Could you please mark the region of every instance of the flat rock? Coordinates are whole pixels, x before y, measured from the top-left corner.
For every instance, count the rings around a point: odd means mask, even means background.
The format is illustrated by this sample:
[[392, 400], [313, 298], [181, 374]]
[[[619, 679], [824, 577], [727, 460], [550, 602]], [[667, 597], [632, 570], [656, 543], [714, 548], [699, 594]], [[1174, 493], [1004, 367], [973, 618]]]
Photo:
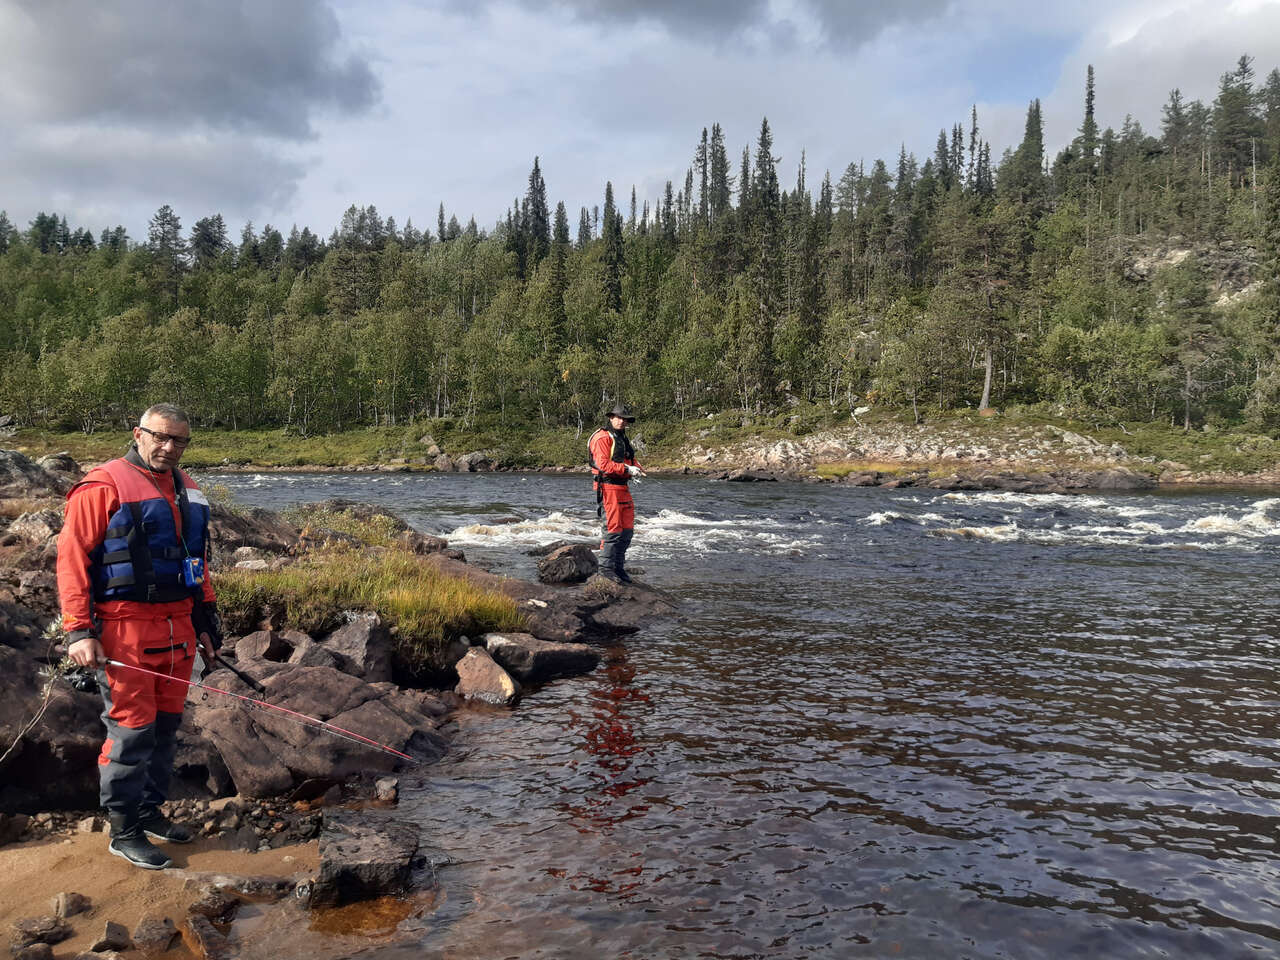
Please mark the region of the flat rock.
[[46, 943], [35, 943], [16, 950], [13, 954], [13, 960], [55, 960], [52, 946]]
[[13, 924], [13, 933], [12, 946], [19, 949], [38, 943], [55, 944], [72, 937], [73, 929], [65, 921], [53, 916], [40, 916], [20, 919]]
[[[225, 764], [236, 793], [249, 798], [287, 794], [309, 779], [341, 779], [358, 774], [391, 772], [402, 761], [384, 750], [335, 735], [289, 715], [266, 709], [247, 709], [233, 698], [217, 696], [196, 702], [192, 717], [202, 736]], [[436, 721], [423, 702], [398, 690], [393, 684], [372, 684], [329, 667], [252, 661], [242, 671], [263, 685], [265, 692], [256, 692], [229, 671], [219, 670], [209, 676], [212, 685], [266, 701], [331, 724], [428, 761], [444, 755], [444, 741], [436, 731]]]
[[319, 845], [320, 868], [311, 890], [311, 905], [328, 906], [406, 892], [410, 887], [413, 865], [418, 853], [421, 829], [412, 822], [379, 816], [368, 811], [326, 810]]
[[212, 891], [255, 902], [278, 902], [291, 894], [297, 885], [293, 878], [268, 875], [240, 875], [213, 873], [190, 873], [184, 884], [184, 888], [197, 890], [203, 897]]
[[455, 666], [460, 680], [454, 691], [469, 700], [477, 700], [496, 705], [512, 705], [520, 698], [520, 686], [482, 647], [472, 647]]
[[588, 642], [607, 641], [638, 631], [643, 624], [654, 619], [675, 615], [677, 608], [668, 598], [641, 585], [634, 585], [629, 589], [604, 589], [599, 584], [608, 582], [597, 576], [580, 585], [554, 586], [494, 575], [440, 553], [423, 558], [422, 562], [444, 574], [511, 597], [526, 620], [527, 631], [540, 639], [558, 642]]
[[590, 672], [597, 666], [601, 658], [600, 650], [585, 644], [544, 641], [525, 633], [491, 633], [483, 636], [482, 641], [486, 650], [495, 661], [520, 682], [539, 682], [557, 677], [574, 676]]

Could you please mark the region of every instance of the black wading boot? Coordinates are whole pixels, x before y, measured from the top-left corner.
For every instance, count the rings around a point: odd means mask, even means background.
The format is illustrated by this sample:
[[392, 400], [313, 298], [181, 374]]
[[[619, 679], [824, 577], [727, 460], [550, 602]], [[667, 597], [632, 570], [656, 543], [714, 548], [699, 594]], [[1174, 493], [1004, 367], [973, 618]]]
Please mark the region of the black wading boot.
[[160, 870], [169, 867], [172, 862], [168, 856], [152, 845], [142, 827], [137, 814], [111, 813], [109, 817], [111, 826], [110, 833], [109, 850], [113, 855], [120, 856], [136, 866], [146, 869]]
[[146, 835], [152, 839], [166, 841], [179, 844], [191, 843], [194, 839], [193, 833], [185, 826], [174, 823], [164, 816], [158, 808], [142, 808], [139, 823]]

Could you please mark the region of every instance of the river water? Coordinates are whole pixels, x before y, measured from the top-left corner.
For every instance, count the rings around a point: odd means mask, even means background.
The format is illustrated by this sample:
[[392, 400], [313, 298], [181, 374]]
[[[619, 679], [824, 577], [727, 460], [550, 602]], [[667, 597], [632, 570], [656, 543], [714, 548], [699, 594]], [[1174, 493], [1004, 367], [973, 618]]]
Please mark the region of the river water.
[[[636, 490], [638, 526], [629, 562], [642, 580], [678, 598], [684, 616], [626, 639], [594, 674], [541, 687], [513, 710], [467, 709], [458, 716], [452, 755], [402, 785], [401, 807], [454, 862], [438, 870], [439, 895], [410, 948], [375, 945], [360, 956], [407, 957], [1270, 957], [1280, 955], [1280, 598], [1277, 594], [1280, 494], [1256, 491], [1060, 496], [851, 488], [811, 484], [729, 484], [670, 477], [643, 481]], [[497, 572], [532, 578], [535, 560], [522, 551], [553, 540], [594, 536], [594, 503], [584, 476], [482, 475], [220, 476], [241, 503], [273, 507], [336, 496], [377, 501]]]

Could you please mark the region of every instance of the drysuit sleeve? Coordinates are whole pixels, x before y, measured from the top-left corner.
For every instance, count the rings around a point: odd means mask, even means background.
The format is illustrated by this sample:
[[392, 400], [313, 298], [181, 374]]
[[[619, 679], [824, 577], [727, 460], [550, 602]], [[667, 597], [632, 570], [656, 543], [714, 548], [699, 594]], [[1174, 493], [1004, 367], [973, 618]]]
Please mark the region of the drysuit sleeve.
[[63, 527], [58, 537], [57, 578], [63, 629], [69, 633], [94, 629], [92, 619], [92, 585], [90, 579], [90, 553], [102, 543], [109, 519], [120, 506], [115, 488], [111, 484], [90, 482], [72, 491], [66, 503]]
[[625, 463], [614, 462], [611, 458], [612, 454], [612, 438], [607, 431], [601, 430], [597, 434], [591, 445], [591, 452], [598, 471], [606, 476], [621, 479], [626, 479], [628, 475]]

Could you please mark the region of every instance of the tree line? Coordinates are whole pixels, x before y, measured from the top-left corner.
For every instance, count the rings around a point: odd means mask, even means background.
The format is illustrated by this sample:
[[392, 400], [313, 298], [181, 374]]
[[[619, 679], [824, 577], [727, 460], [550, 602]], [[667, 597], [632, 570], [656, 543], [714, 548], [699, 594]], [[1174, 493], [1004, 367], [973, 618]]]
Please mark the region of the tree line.
[[[903, 148], [894, 162], [856, 163], [811, 187], [804, 154], [784, 185], [767, 118], [740, 158], [731, 161], [720, 125], [701, 130], [687, 174], [655, 203], [619, 200], [608, 182], [601, 206], [580, 209], [575, 227], [563, 202], [551, 207], [538, 157], [522, 194], [491, 230], [438, 211], [434, 231], [353, 205], [330, 235], [246, 224], [235, 242], [220, 214], [202, 218], [187, 232], [171, 207], [161, 206], [138, 241], [119, 226], [94, 234], [43, 211], [21, 232], [0, 211], [0, 404], [23, 423], [92, 429], [126, 421], [155, 398], [181, 402], [205, 425], [281, 426], [304, 434], [433, 418], [525, 420], [580, 429], [617, 397], [662, 420], [734, 408], [754, 415], [805, 402], [843, 410], [874, 401], [926, 412], [965, 406], [1042, 405], [1056, 413], [1107, 419], [1280, 429], [1280, 69], [1257, 82], [1251, 58], [1242, 56], [1208, 104], [1170, 92], [1157, 135], [1127, 116], [1118, 130], [1098, 121], [1090, 66], [1078, 134], [1056, 157], [1046, 156], [1040, 101], [1029, 103], [1022, 142], [994, 159], [975, 113], [941, 132], [924, 163]], [[1243, 271], [1247, 285], [1240, 296], [1223, 296], [1218, 281]]]

